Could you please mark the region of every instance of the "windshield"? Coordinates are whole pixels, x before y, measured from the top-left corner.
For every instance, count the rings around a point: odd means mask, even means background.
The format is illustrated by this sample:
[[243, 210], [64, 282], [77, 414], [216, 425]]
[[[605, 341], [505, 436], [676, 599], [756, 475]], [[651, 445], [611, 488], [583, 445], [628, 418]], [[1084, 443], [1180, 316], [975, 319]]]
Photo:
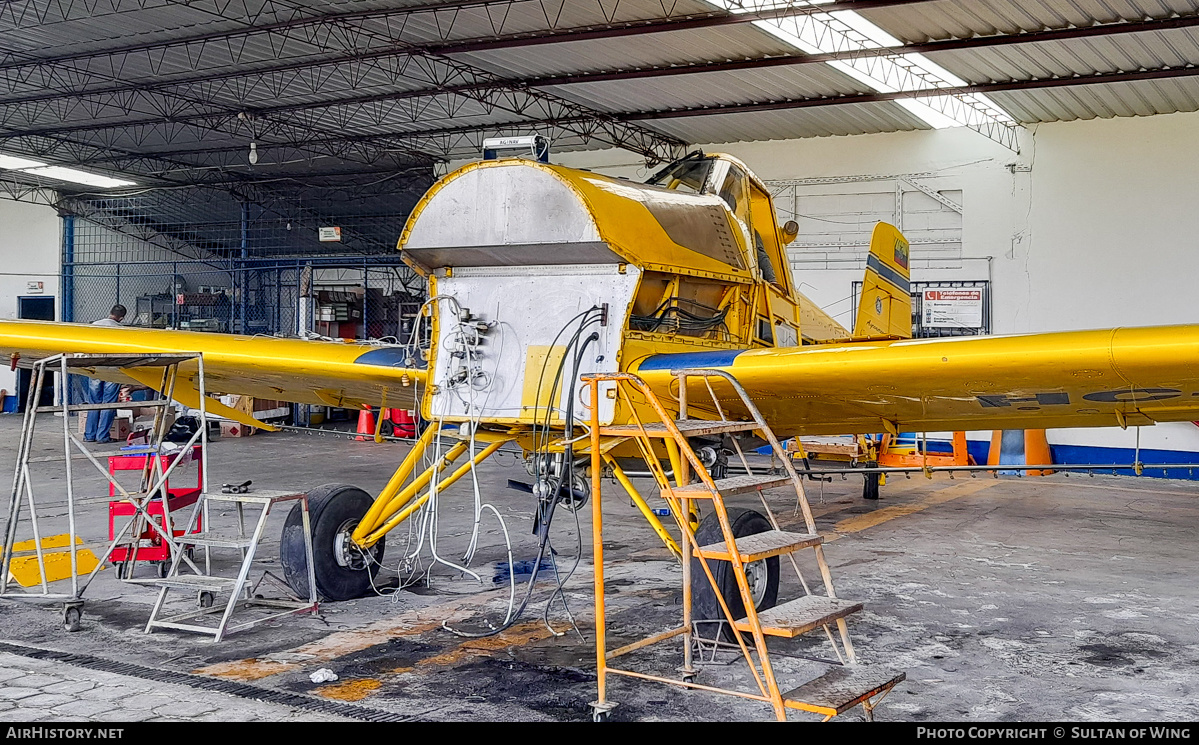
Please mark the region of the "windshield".
[[647, 183], [669, 189], [694, 193], [703, 193], [705, 185], [714, 162], [711, 158], [689, 158], [676, 162], [651, 178]]

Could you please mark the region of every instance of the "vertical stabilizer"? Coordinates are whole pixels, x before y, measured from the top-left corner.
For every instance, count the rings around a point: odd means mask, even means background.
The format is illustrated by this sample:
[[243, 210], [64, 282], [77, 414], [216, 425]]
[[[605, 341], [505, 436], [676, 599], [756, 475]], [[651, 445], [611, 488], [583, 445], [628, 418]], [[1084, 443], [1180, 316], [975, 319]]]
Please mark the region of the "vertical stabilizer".
[[879, 222], [873, 232], [865, 275], [853, 335], [855, 340], [888, 339], [906, 339], [912, 337], [911, 304], [909, 273], [909, 244], [900, 231], [892, 225]]

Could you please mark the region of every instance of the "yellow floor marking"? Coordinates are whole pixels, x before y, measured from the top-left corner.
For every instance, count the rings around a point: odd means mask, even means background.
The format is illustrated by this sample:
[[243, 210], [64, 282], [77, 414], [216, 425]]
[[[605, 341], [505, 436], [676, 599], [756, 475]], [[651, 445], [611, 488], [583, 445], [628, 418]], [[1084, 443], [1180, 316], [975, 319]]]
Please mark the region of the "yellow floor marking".
[[996, 485], [998, 481], [972, 481], [942, 488], [916, 501], [906, 504], [890, 506], [842, 520], [834, 525], [834, 533], [825, 538], [826, 543], [840, 538], [847, 534], [856, 533], [900, 517], [924, 510], [930, 507], [973, 494]]
[[315, 689], [315, 693], [324, 697], [334, 699], [346, 701], [359, 701], [367, 697], [372, 692], [384, 685], [380, 680], [368, 678], [362, 679], [352, 679]]

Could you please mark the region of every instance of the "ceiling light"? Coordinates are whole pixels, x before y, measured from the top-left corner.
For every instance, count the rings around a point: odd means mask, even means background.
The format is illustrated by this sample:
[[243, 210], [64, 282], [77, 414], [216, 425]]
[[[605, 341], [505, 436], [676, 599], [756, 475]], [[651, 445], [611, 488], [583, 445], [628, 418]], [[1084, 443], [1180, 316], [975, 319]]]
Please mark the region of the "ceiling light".
[[0, 153], [0, 169], [14, 170], [46, 166], [46, 163], [25, 158]]
[[[883, 49], [902, 46], [902, 42], [854, 11], [805, 13], [753, 21], [753, 25], [765, 31], [775, 38], [809, 54], [823, 54]], [[850, 76], [872, 90], [887, 93], [963, 86], [967, 83], [919, 53], [897, 55], [874, 55], [831, 61], [826, 64]], [[970, 125], [979, 126], [989, 123], [1011, 124], [1012, 119], [985, 96], [978, 94], [957, 97], [952, 101], [934, 94], [927, 97], [899, 100], [901, 106], [933, 128]], [[776, 0], [706, 0], [710, 4], [735, 14], [775, 9], [786, 5]], [[824, 2], [810, 2], [815, 7]]]
[[134, 186], [135, 182], [86, 172], [61, 166], [46, 166], [42, 167], [18, 169], [18, 172], [38, 176], [79, 184], [104, 188], [112, 188], [124, 186]]

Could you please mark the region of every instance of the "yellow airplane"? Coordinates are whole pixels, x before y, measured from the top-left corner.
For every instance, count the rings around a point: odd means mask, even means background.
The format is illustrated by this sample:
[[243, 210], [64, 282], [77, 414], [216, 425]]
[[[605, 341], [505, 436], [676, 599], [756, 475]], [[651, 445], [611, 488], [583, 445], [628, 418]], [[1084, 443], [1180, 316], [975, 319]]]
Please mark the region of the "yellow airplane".
[[[508, 442], [526, 453], [535, 495], [559, 497], [562, 480], [587, 462], [565, 463], [566, 442], [577, 439], [576, 455], [587, 452], [586, 438], [573, 438], [573, 428], [590, 417], [584, 375], [626, 372], [641, 377], [665, 404], [678, 401], [676, 368], [715, 368], [731, 374], [745, 388], [777, 435], [1145, 425], [1199, 419], [1199, 325], [918, 340], [911, 338], [908, 243], [896, 228], [882, 223], [874, 230], [855, 327], [846, 330], [796, 290], [784, 248], [799, 232], [793, 221], [780, 226], [765, 185], [734, 157], [695, 153], [640, 183], [523, 158], [502, 158], [471, 163], [441, 178], [416, 206], [398, 242], [404, 260], [428, 279], [429, 297], [409, 345], [343, 343], [40, 322], [0, 321], [0, 352], [23, 364], [59, 352], [201, 352], [209, 390], [326, 406], [418, 408], [430, 424], [377, 497], [345, 484], [312, 491], [317, 589], [329, 601], [369, 593], [386, 533], [413, 515], [430, 498], [429, 483], [442, 490]], [[307, 596], [303, 544], [284, 539], [282, 557], [293, 588]], [[598, 419], [605, 425], [627, 423], [647, 413], [613, 398], [601, 398]], [[694, 443], [712, 471], [723, 467], [723, 442], [719, 439]], [[124, 369], [119, 379], [157, 387], [160, 370]], [[253, 426], [271, 427], [213, 401], [208, 410]], [[187, 406], [199, 405], [194, 378], [173, 396]], [[639, 455], [630, 443], [613, 442], [608, 462]], [[638, 495], [639, 508], [668, 546], [674, 542]], [[726, 395], [726, 415], [745, 415], [735, 396]], [[696, 406], [687, 415], [713, 419], [717, 412]], [[562, 499], [575, 504], [587, 496], [572, 489]], [[417, 469], [431, 455], [434, 466]]]

